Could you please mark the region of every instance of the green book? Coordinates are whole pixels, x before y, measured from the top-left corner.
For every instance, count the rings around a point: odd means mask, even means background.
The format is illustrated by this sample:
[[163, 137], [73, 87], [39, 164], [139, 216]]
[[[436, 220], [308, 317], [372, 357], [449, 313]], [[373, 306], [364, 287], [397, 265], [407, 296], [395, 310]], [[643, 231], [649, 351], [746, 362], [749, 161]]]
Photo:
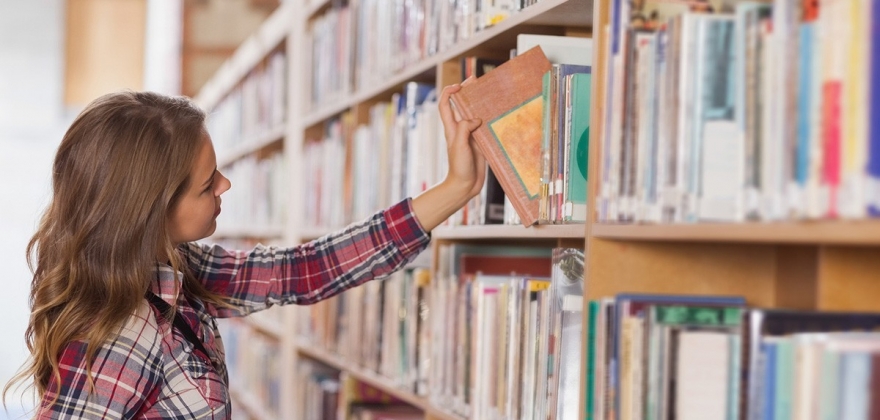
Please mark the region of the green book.
[[595, 378], [596, 362], [596, 329], [598, 312], [600, 309], [600, 301], [593, 300], [588, 303], [588, 315], [587, 334], [586, 351], [587, 355], [586, 376], [586, 391], [585, 400], [586, 420], [593, 420], [594, 408]]
[[563, 215], [565, 221], [586, 221], [587, 181], [589, 138], [591, 83], [591, 73], [577, 73], [570, 76], [567, 83], [570, 101], [569, 99], [566, 108], [566, 125], [568, 129], [566, 135], [570, 145], [566, 165], [568, 184], [567, 198], [564, 208]]

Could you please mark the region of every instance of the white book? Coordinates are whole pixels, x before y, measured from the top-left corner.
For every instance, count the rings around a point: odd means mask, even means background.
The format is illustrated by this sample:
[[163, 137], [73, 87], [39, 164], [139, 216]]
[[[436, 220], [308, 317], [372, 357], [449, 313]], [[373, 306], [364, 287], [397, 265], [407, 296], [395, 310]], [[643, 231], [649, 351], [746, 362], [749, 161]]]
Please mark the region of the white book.
[[726, 414], [729, 356], [729, 334], [721, 332], [707, 331], [682, 331], [679, 336], [677, 362], [676, 419], [683, 420], [725, 419]]
[[541, 46], [542, 50], [549, 61], [554, 64], [592, 65], [593, 53], [593, 39], [591, 38], [545, 35], [527, 34], [519, 34], [517, 37], [517, 53], [521, 55], [536, 46]]
[[717, 120], [705, 122], [703, 133], [702, 168], [701, 178], [702, 192], [699, 198], [699, 216], [700, 220], [725, 221], [738, 221], [742, 213], [739, 207], [739, 198], [742, 191], [743, 167], [744, 162], [742, 134], [734, 121]]

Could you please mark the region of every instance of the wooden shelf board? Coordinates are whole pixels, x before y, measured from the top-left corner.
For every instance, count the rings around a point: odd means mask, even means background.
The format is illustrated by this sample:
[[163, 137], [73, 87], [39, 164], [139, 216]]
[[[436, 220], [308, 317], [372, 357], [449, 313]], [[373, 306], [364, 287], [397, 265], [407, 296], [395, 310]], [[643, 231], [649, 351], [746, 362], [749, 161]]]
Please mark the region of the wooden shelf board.
[[352, 366], [337, 356], [313, 346], [298, 343], [295, 348], [299, 354], [345, 372], [360, 381], [366, 383], [387, 393], [437, 418], [445, 420], [463, 420], [462, 417], [452, 414], [432, 405], [427, 399], [400, 388], [395, 385], [388, 379], [362, 368]]
[[568, 225], [538, 225], [527, 228], [519, 225], [493, 225], [471, 226], [437, 227], [432, 233], [432, 237], [436, 239], [496, 239], [501, 238], [526, 239], [585, 238], [585, 224], [570, 224]]
[[220, 228], [211, 236], [215, 238], [234, 239], [245, 239], [249, 238], [262, 239], [278, 239], [283, 237], [283, 229], [280, 227], [246, 227]]
[[273, 128], [251, 140], [245, 141], [239, 146], [234, 148], [223, 156], [218, 159], [218, 167], [223, 168], [243, 158], [251, 155], [268, 148], [277, 146], [283, 143], [287, 130], [286, 124], [281, 125]]
[[463, 56], [501, 35], [519, 26], [524, 25], [581, 26], [586, 22], [591, 22], [593, 18], [584, 19], [580, 9], [590, 17], [592, 2], [587, 0], [543, 0], [511, 16], [496, 25], [475, 34], [471, 37], [434, 56], [428, 57], [390, 77], [386, 83], [367, 88], [348, 96], [346, 100], [326, 105], [305, 116], [302, 128], [311, 127], [357, 104], [378, 96], [408, 81], [437, 67], [444, 62]]
[[262, 404], [258, 401], [257, 397], [245, 390], [240, 389], [231, 384], [229, 389], [232, 399], [243, 407], [245, 412], [251, 417], [263, 420], [272, 420], [276, 417], [272, 415], [262, 407]]
[[215, 74], [204, 86], [196, 97], [195, 102], [205, 109], [210, 110], [261, 61], [272, 51], [281, 44], [290, 31], [296, 7], [291, 3], [282, 3], [276, 11], [260, 26], [259, 30], [242, 43], [236, 50], [232, 57], [222, 64]]
[[718, 224], [631, 225], [597, 224], [591, 225], [591, 233], [593, 237], [604, 239], [662, 241], [721, 242], [824, 244], [880, 245], [880, 221], [818, 221], [808, 222]]

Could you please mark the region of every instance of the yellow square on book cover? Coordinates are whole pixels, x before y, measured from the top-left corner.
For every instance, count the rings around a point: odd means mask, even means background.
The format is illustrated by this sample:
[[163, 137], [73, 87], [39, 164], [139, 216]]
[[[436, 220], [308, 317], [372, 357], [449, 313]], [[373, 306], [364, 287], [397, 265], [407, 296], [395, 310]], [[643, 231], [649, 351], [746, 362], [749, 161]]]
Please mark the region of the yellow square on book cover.
[[540, 156], [541, 150], [540, 143], [530, 143], [522, 142], [522, 138], [533, 138], [542, 136], [542, 113], [543, 103], [542, 96], [539, 95], [492, 121], [488, 125], [498, 146], [513, 168], [518, 180], [526, 191], [530, 199], [535, 199], [540, 192], [541, 184], [541, 167], [534, 165], [534, 156]]
[[543, 110], [543, 75], [550, 70], [551, 64], [538, 46], [506, 62], [484, 76], [466, 81], [458, 92], [452, 94], [451, 99], [457, 111], [466, 119], [480, 118], [484, 123], [473, 134], [476, 146], [484, 156], [525, 227], [537, 223], [540, 197], [541, 154]]

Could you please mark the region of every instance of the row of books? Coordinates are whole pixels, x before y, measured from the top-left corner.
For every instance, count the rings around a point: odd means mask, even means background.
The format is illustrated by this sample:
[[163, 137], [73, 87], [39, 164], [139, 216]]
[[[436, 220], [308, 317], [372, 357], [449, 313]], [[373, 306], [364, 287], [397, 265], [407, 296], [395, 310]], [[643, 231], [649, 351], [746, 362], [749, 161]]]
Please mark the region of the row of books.
[[583, 251], [576, 249], [494, 247], [453, 244], [440, 247], [438, 271], [433, 275], [424, 267], [413, 267], [400, 271], [384, 282], [370, 282], [311, 309], [298, 328], [300, 336], [360, 367], [380, 374], [397, 386], [415, 394], [425, 396], [437, 407], [442, 407], [466, 418], [578, 419], [583, 311]]
[[468, 418], [577, 419], [580, 390], [580, 366], [582, 343], [583, 273], [583, 250], [560, 248], [553, 249], [539, 248], [487, 247], [467, 245], [450, 245], [439, 248], [437, 278], [432, 287], [432, 358], [428, 397], [435, 405], [447, 407]]
[[284, 124], [287, 110], [287, 59], [284, 51], [277, 51], [269, 56], [264, 62], [249, 73], [240, 84], [231, 90], [221, 101], [208, 111], [207, 127], [216, 149], [218, 157], [222, 158], [250, 143], [256, 141]]
[[218, 225], [226, 229], [235, 228], [262, 228], [284, 226], [287, 215], [289, 179], [289, 173], [283, 153], [276, 153], [262, 160], [252, 155], [234, 162], [223, 170], [224, 174], [234, 186], [223, 195], [222, 211], [217, 220]]
[[446, 148], [438, 113], [435, 90], [432, 85], [410, 82], [402, 93], [394, 94], [389, 102], [379, 102], [369, 109], [369, 120], [358, 125], [351, 111], [325, 124], [323, 139], [309, 139], [305, 147], [306, 176], [309, 181], [305, 189], [307, 207], [306, 221], [321, 226], [341, 226], [366, 217], [379, 210], [407, 197], [413, 197], [440, 181], [446, 172]]
[[391, 1], [363, 0], [355, 6], [345, 3], [331, 9], [311, 22], [310, 33], [312, 52], [312, 85], [311, 105], [316, 108], [333, 102], [348, 93], [384, 82], [407, 67], [449, 48], [534, 3], [539, 0], [504, 0], [494, 1], [482, 0], [460, 1], [425, 0], [416, 1], [398, 0]]
[[411, 392], [424, 394], [426, 390], [428, 358], [425, 352], [429, 349], [429, 345], [419, 345], [428, 341], [427, 317], [429, 305], [427, 292], [431, 277], [427, 264], [427, 254], [420, 257], [406, 268], [392, 274], [384, 281], [373, 281], [307, 308], [301, 308], [298, 318], [297, 333], [300, 340], [336, 354], [353, 365], [390, 378], [392, 383]]
[[219, 326], [223, 340], [229, 377], [235, 382], [234, 389], [243, 390], [258, 401], [264, 407], [266, 412], [276, 415], [281, 414], [281, 405], [282, 397], [280, 388], [283, 374], [281, 369], [279, 356], [281, 349], [280, 343], [276, 340], [267, 337], [245, 326], [241, 321], [231, 320], [221, 320]]
[[[304, 202], [309, 203], [305, 220], [320, 226], [340, 226], [365, 217], [373, 212], [401, 199], [417, 195], [443, 179], [447, 169], [445, 139], [439, 117], [436, 91], [432, 85], [410, 82], [401, 93], [393, 95], [390, 102], [380, 102], [370, 107], [368, 121], [356, 121], [354, 113], [349, 112], [324, 124], [323, 139], [309, 139], [305, 148], [307, 184]], [[509, 186], [531, 184], [521, 180], [532, 174], [535, 182], [532, 193], [541, 200], [543, 212], [530, 215], [531, 220], [543, 223], [584, 222], [586, 215], [586, 172], [589, 113], [589, 67], [582, 65], [554, 65], [545, 72], [546, 84], [540, 77], [533, 80], [539, 91], [538, 107], [527, 108], [535, 114], [509, 124], [512, 147], [523, 144], [535, 149], [531, 155], [513, 151], [497, 158], [514, 163], [523, 176], [506, 171]], [[493, 167], [487, 174], [487, 181], [480, 194], [447, 221], [446, 225], [519, 224], [520, 218], [511, 199], [506, 195]], [[591, 46], [590, 39], [539, 35], [519, 35], [516, 48], [546, 47], [555, 61], [586, 62]], [[461, 79], [472, 77], [482, 80], [489, 71], [502, 64], [503, 60], [469, 56], [461, 59]], [[524, 132], [533, 134], [531, 143], [521, 141]], [[504, 125], [487, 121], [497, 133]]]
[[877, 213], [880, 196], [880, 134], [869, 116], [876, 112], [878, 92], [870, 77], [880, 69], [871, 41], [871, 4], [862, 2], [776, 0], [772, 2], [729, 2], [647, 1], [634, 3], [614, 0], [614, 18], [607, 29], [609, 54], [606, 102], [597, 215], [602, 222], [678, 222], [863, 218]]
[[622, 294], [615, 297], [592, 301], [588, 303], [586, 389], [587, 419], [718, 419], [741, 420], [792, 419], [868, 419], [880, 414], [880, 404], [875, 397], [880, 390], [880, 333], [855, 331], [877, 331], [880, 326], [880, 314], [819, 312], [747, 308], [743, 298], [730, 296], [644, 295]]
[[346, 373], [304, 359], [297, 367], [298, 383], [303, 385], [299, 388], [303, 403], [296, 418], [307, 420], [421, 420], [426, 418], [421, 411], [380, 390], [353, 378]]

